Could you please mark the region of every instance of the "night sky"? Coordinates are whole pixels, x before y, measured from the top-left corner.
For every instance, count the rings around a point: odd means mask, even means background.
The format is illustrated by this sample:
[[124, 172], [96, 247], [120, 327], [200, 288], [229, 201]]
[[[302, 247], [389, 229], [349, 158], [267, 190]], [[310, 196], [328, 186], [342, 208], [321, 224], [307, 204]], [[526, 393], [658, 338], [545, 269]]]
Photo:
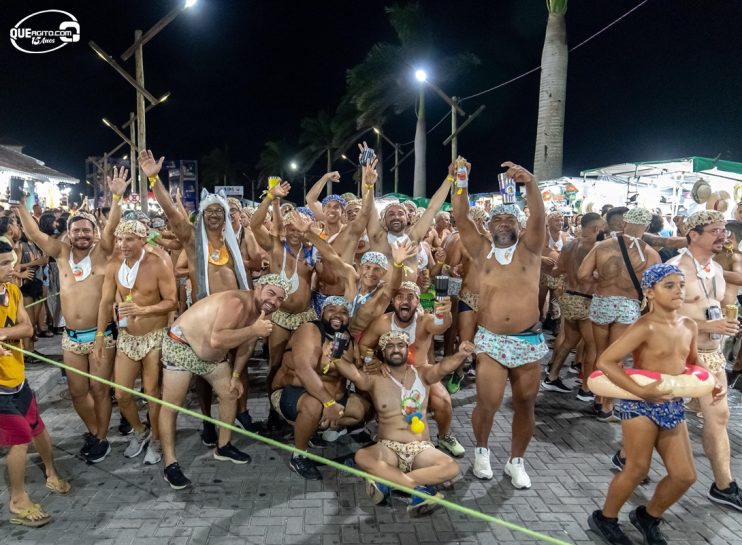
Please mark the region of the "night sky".
[[[345, 71], [362, 60], [374, 42], [396, 40], [383, 9], [390, 2], [200, 0], [194, 9], [184, 12], [144, 48], [146, 87], [155, 97], [171, 90], [171, 100], [148, 113], [148, 148], [171, 159], [199, 159], [215, 147], [227, 148], [232, 159], [247, 165], [246, 176], [256, 178], [258, 153], [266, 140], [284, 140], [298, 151], [299, 121], [324, 109], [334, 111], [345, 90]], [[577, 175], [582, 169], [626, 161], [654, 160], [699, 155], [742, 161], [742, 116], [740, 54], [742, 50], [742, 3], [725, 0], [652, 0], [586, 45], [570, 53], [566, 115], [564, 175]], [[177, 1], [110, 1], [92, 2], [3, 0], [0, 24], [5, 37], [0, 43], [0, 140], [25, 144], [25, 152], [43, 160], [52, 167], [83, 178], [85, 158], [114, 148], [119, 138], [101, 123], [101, 116], [121, 125], [135, 107], [135, 91], [86, 45], [91, 39], [116, 58], [132, 43], [135, 28], [146, 30], [175, 6]], [[426, 65], [434, 80], [436, 56], [469, 50], [479, 56], [481, 65], [443, 87], [448, 95], [468, 96], [532, 69], [540, 63], [547, 13], [543, 0], [421, 1], [433, 24], [436, 48], [427, 59], [410, 59]], [[469, 114], [485, 103], [487, 109], [461, 136], [458, 150], [474, 164], [473, 192], [490, 189], [501, 161], [510, 159], [531, 168], [536, 128], [539, 72], [461, 105]], [[8, 29], [31, 12], [53, 7], [74, 13], [81, 25], [82, 40], [46, 55], [29, 55], [15, 50], [8, 41]], [[640, 2], [571, 0], [566, 18], [569, 45], [574, 46]], [[442, 181], [450, 151], [441, 144], [451, 130], [448, 120], [428, 136], [428, 188]], [[409, 143], [414, 137], [415, 119], [412, 109], [392, 118], [385, 130], [392, 140]], [[429, 128], [445, 114], [447, 106], [432, 91], [427, 98]], [[402, 191], [411, 191], [412, 159], [402, 169]], [[310, 171], [311, 181], [325, 169], [322, 159]], [[353, 190], [350, 174], [346, 174], [339, 191]], [[333, 167], [346, 173], [350, 165], [340, 160]], [[391, 191], [392, 175], [385, 175], [385, 192]], [[227, 181], [234, 186], [248, 183], [245, 178]], [[123, 65], [133, 74], [133, 58]]]

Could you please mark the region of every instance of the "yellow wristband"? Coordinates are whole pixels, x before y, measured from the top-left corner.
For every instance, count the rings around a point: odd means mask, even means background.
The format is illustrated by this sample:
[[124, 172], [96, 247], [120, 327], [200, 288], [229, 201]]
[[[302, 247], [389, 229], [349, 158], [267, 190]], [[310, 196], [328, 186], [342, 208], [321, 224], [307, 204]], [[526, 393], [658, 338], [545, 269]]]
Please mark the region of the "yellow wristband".
[[274, 200], [275, 196], [269, 191], [266, 195], [269, 200]]
[[99, 331], [97, 332], [96, 333], [96, 338], [100, 337], [104, 337], [104, 332]]
[[323, 407], [325, 408], [328, 408], [336, 404], [336, 400], [332, 399], [328, 401], [323, 403]]
[[365, 187], [368, 189], [372, 189], [374, 188], [374, 184], [365, 184]]
[[153, 175], [155, 176], [150, 176], [148, 177], [148, 181], [153, 184], [159, 179], [159, 176], [157, 175]]
[[403, 268], [405, 267], [404, 263], [396, 263], [396, 262], [392, 265], [396, 268]]
[[241, 374], [241, 373], [234, 371], [232, 373], [232, 378], [240, 378]]
[[122, 197], [122, 195], [116, 194], [112, 194], [112, 201], [120, 201]]
[[448, 175], [445, 180], [446, 181], [450, 182], [454, 182], [455, 181], [455, 177], [451, 175]]

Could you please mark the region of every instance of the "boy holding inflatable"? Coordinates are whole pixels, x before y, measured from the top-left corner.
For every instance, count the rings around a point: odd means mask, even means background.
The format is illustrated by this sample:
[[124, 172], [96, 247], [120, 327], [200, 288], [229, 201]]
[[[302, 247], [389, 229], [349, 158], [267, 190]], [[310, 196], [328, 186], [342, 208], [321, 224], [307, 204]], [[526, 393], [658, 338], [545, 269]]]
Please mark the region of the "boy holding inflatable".
[[698, 328], [694, 320], [677, 314], [685, 299], [685, 276], [676, 265], [657, 264], [646, 270], [641, 280], [645, 296], [652, 305], [652, 310], [628, 328], [626, 332], [600, 356], [597, 366], [611, 382], [640, 400], [620, 400], [616, 407], [618, 415], [621, 419], [626, 463], [624, 469], [613, 478], [602, 510], [595, 511], [588, 519], [588, 526], [608, 543], [619, 545], [632, 543], [618, 525], [618, 515], [621, 508], [648, 473], [654, 448], [660, 454], [668, 473], [657, 485], [654, 495], [646, 506], [639, 506], [629, 514], [631, 522], [642, 534], [647, 545], [668, 543], [659, 528], [660, 518], [667, 509], [682, 497], [697, 478], [685, 417], [682, 398], [662, 385], [662, 379], [640, 386], [622, 368], [623, 358], [633, 353], [634, 369], [675, 376], [683, 374], [687, 364], [695, 364], [697, 359], [697, 341]]

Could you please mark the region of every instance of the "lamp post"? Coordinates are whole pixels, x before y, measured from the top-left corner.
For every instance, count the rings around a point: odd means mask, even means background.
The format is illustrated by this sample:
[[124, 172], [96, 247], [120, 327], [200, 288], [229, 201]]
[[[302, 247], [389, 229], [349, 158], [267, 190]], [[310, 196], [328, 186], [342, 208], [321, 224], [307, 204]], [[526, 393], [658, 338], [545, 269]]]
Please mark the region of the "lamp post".
[[[299, 166], [296, 161], [291, 161], [289, 164], [289, 169], [293, 172], [294, 172], [298, 173], [299, 169]], [[306, 202], [306, 172], [302, 172], [303, 182], [303, 193], [304, 199]]]
[[359, 175], [357, 185], [357, 194], [359, 197], [363, 196], [361, 187], [363, 176], [363, 169], [361, 165], [348, 158], [345, 154], [341, 154], [341, 158], [349, 163], [358, 169]]
[[398, 143], [394, 142], [390, 139], [382, 132], [377, 128], [373, 126], [373, 131], [382, 138], [390, 144], [394, 149], [394, 166], [390, 170], [394, 172], [394, 192], [397, 193], [399, 189], [399, 173], [400, 153], [401, 155], [400, 146]]

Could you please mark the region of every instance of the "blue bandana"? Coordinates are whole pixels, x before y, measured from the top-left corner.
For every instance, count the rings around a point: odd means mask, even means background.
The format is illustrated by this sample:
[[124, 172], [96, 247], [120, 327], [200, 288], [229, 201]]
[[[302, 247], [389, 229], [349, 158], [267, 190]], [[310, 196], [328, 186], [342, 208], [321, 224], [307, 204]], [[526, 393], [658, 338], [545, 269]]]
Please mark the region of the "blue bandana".
[[647, 269], [643, 274], [641, 284], [642, 289], [653, 288], [655, 284], [672, 274], [679, 274], [684, 277], [684, 274], [678, 266], [662, 263], [660, 264], [656, 264]]
[[316, 219], [314, 213], [307, 207], [300, 207], [296, 208], [296, 211], [304, 215], [309, 217], [310, 219], [314, 221]]
[[332, 194], [325, 197], [321, 202], [323, 207], [329, 203], [329, 202], [334, 201], [338, 202], [343, 210], [346, 206], [346, 200], [341, 196], [336, 194]]

